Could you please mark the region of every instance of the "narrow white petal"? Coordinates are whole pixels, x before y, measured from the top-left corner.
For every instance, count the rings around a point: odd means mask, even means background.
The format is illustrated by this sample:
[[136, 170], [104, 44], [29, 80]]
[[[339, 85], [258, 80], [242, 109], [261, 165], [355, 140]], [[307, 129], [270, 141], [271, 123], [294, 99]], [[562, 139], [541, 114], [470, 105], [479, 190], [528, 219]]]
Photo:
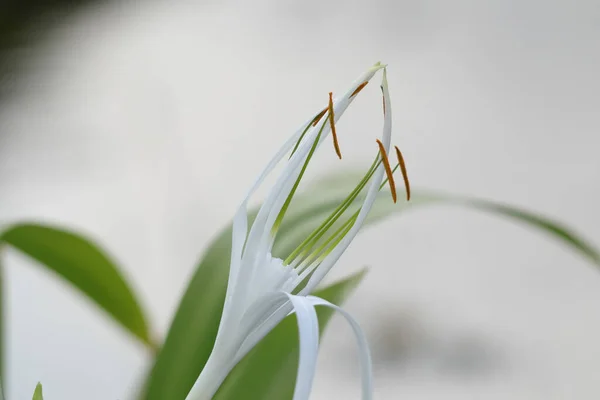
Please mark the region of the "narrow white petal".
[[242, 342], [236, 355], [235, 363], [239, 362], [247, 353], [288, 315], [293, 311], [293, 307], [286, 293], [281, 292], [270, 293], [262, 298], [249, 308], [245, 314], [238, 332], [242, 338]]
[[237, 331], [241, 341], [234, 362], [236, 364], [259, 342], [281, 322], [294, 309], [285, 292], [274, 292], [266, 295], [249, 307], [244, 316]]
[[247, 213], [245, 207], [240, 207], [234, 216], [232, 228], [232, 236], [231, 255], [228, 287], [233, 289], [233, 285], [236, 280], [238, 274], [242, 256], [242, 253], [247, 233]]
[[231, 333], [230, 324], [237, 317], [232, 304], [238, 280], [237, 280], [241, 263], [242, 253], [247, 232], [247, 217], [245, 207], [240, 207], [234, 217], [232, 228], [232, 235], [231, 256], [228, 283], [222, 314], [217, 336], [217, 342], [228, 341], [228, 337]]
[[362, 390], [362, 400], [371, 400], [373, 396], [373, 386], [372, 361], [367, 339], [364, 333], [355, 319], [347, 312], [338, 306], [318, 297], [312, 296], [308, 296], [307, 299], [315, 306], [320, 306], [318, 305], [329, 307], [343, 315], [351, 327], [356, 337], [358, 347], [361, 372]]
[[306, 297], [287, 294], [293, 305], [297, 319], [299, 334], [299, 345], [300, 349], [299, 358], [299, 363], [293, 400], [308, 400], [310, 395], [316, 370], [319, 342], [319, 334], [317, 314], [313, 305]]
[[[297, 296], [282, 292], [277, 292], [269, 295], [259, 307], [263, 310], [273, 305], [282, 305], [269, 315], [262, 315], [263, 321], [246, 339], [242, 344], [234, 360], [234, 366], [238, 362], [284, 318], [292, 313], [296, 314], [299, 332], [299, 342], [300, 346], [299, 363], [293, 400], [308, 400], [314, 378], [318, 353], [319, 335], [317, 315], [311, 300], [301, 296]], [[285, 303], [280, 303], [285, 298]]]
[[224, 308], [223, 319], [230, 313], [235, 295], [242, 303], [247, 291], [242, 287], [250, 282], [251, 271], [244, 273], [240, 276], [240, 271], [244, 271], [241, 264], [244, 251], [244, 246], [247, 245], [248, 225], [247, 211], [248, 203], [251, 197], [277, 165], [293, 147], [300, 137], [305, 128], [313, 121], [314, 117], [304, 123], [284, 144], [270, 161], [252, 186], [236, 213], [233, 221], [232, 232], [232, 243], [230, 267], [227, 295]]

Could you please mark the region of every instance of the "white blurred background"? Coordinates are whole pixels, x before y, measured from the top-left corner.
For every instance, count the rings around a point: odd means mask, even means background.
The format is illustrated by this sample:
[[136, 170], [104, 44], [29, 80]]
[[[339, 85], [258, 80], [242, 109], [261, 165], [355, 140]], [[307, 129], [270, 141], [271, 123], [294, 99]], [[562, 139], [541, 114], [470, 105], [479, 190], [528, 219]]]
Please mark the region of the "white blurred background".
[[[118, 259], [152, 315], [154, 332], [161, 338], [202, 249], [217, 229], [224, 225], [269, 156], [298, 124], [325, 104], [328, 91], [340, 92], [376, 60], [388, 63], [394, 111], [395, 140], [405, 153], [413, 186], [506, 201], [564, 220], [593, 242], [600, 243], [600, 118], [600, 4], [596, 1], [389, 1], [259, 1], [250, 2], [152, 1], [107, 2], [75, 14], [51, 33], [28, 59], [28, 70], [15, 78], [15, 91], [0, 104], [0, 222], [40, 219], [75, 227], [93, 236]], [[597, 399], [600, 395], [600, 276], [587, 262], [558, 242], [508, 221], [461, 209], [439, 207], [396, 217], [362, 234], [329, 278], [341, 277], [367, 264], [372, 272], [347, 305], [368, 332], [374, 353], [377, 399]], [[42, 381], [47, 399], [131, 399], [151, 360], [146, 351], [76, 292], [20, 255], [7, 253], [6, 268], [8, 400], [29, 398], [37, 381]], [[375, 151], [374, 139], [380, 130], [380, 93], [370, 86], [338, 127], [344, 161], [325, 151], [311, 171], [313, 179], [330, 170], [365, 166]], [[314, 400], [360, 398], [351, 330], [336, 319], [324, 340]]]

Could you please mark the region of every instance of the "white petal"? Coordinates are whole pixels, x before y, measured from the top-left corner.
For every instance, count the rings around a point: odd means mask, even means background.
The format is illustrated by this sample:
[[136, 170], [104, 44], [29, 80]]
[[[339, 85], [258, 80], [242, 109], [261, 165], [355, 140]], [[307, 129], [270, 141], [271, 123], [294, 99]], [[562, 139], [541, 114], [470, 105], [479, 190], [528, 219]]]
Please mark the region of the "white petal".
[[234, 296], [239, 299], [235, 303], [243, 302], [246, 290], [242, 288], [250, 282], [249, 276], [251, 271], [247, 272], [240, 277], [240, 270], [244, 271], [241, 266], [244, 247], [247, 243], [247, 208], [249, 200], [265, 179], [269, 174], [293, 147], [296, 143], [304, 130], [312, 121], [314, 117], [304, 123], [301, 128], [296, 131], [279, 150], [271, 160], [248, 192], [244, 200], [236, 212], [233, 222], [232, 231], [232, 243], [230, 267], [228, 282], [227, 296], [225, 302], [222, 321], [226, 321], [229, 317], [228, 315], [232, 312], [231, 308], [241, 308], [232, 305]]
[[[239, 248], [239, 254], [241, 254], [241, 250], [245, 244], [247, 232], [247, 208], [248, 202], [251, 197], [281, 160], [293, 147], [296, 143], [304, 130], [312, 121], [315, 118], [313, 117], [302, 125], [284, 144], [270, 161], [252, 186], [236, 213], [233, 224], [233, 239], [232, 244], [235, 243]], [[232, 249], [232, 252], [237, 250]]]
[[299, 345], [300, 349], [299, 358], [299, 363], [293, 400], [308, 400], [310, 395], [316, 370], [319, 342], [319, 334], [317, 314], [314, 307], [306, 297], [287, 294], [294, 307], [297, 319], [299, 332]]
[[[320, 137], [317, 147], [319, 147], [327, 138], [331, 131], [330, 124], [326, 122], [327, 113], [318, 125], [310, 129], [305, 136], [301, 144], [286, 166], [280, 177], [265, 201], [257, 219], [258, 225], [252, 227], [249, 236], [249, 240], [256, 240], [250, 236], [260, 235], [258, 241], [258, 252], [262, 253], [270, 250], [269, 246], [273, 243], [270, 237], [271, 229], [297, 178], [303, 165], [320, 130], [323, 123], [325, 124]], [[358, 79], [354, 81], [350, 88], [344, 95], [337, 98], [333, 101], [334, 115], [335, 122], [339, 119], [355, 98], [352, 94], [358, 86], [370, 80], [378, 70], [385, 67], [378, 63], [361, 75]]]
[[300, 352], [296, 383], [293, 400], [308, 400], [314, 378], [318, 353], [319, 335], [317, 315], [311, 300], [301, 296], [297, 296], [282, 292], [271, 293], [259, 307], [264, 310], [272, 305], [280, 305], [283, 298], [288, 300], [274, 312], [269, 315], [263, 315], [263, 323], [247, 337], [240, 348], [234, 360], [234, 366], [265, 336], [286, 316], [295, 312], [298, 324]]
[[[302, 295], [310, 294], [318, 284], [342, 255], [354, 238], [360, 229], [370, 210], [376, 199], [384, 174], [384, 166], [380, 165], [374, 175], [371, 179], [366, 196], [356, 221], [346, 235], [316, 269], [306, 285], [300, 293]], [[385, 108], [384, 123], [382, 137], [382, 142], [387, 153], [389, 150], [391, 140], [392, 116], [391, 103], [389, 93], [386, 70], [384, 68], [382, 85]]]
[[320, 305], [329, 307], [342, 314], [350, 325], [355, 335], [358, 344], [360, 365], [361, 369], [362, 393], [362, 400], [371, 400], [373, 395], [372, 361], [367, 339], [356, 320], [347, 312], [341, 308], [321, 298], [313, 296], [308, 296], [307, 298], [312, 304], [316, 306]]
[[254, 304], [250, 306], [244, 315], [237, 332], [240, 336], [241, 344], [236, 355], [234, 362], [237, 363], [261, 340], [291, 312], [293, 311], [293, 307], [286, 293], [282, 292], [276, 292], [267, 294]]

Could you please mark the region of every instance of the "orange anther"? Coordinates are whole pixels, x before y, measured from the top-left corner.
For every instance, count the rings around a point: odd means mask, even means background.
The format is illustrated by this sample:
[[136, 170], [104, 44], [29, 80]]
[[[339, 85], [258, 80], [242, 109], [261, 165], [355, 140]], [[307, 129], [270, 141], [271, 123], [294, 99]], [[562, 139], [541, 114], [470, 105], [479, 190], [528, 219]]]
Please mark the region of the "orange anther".
[[395, 146], [396, 153], [400, 167], [403, 177], [406, 190], [407, 200], [408, 202], [410, 199], [410, 185], [407, 173], [407, 171], [404, 159], [401, 152], [397, 146]]
[[368, 81], [364, 81], [366, 82], [361, 83], [353, 92], [350, 96], [350, 98], [351, 98], [358, 94], [368, 83]]
[[340, 159], [342, 158], [341, 152], [340, 150], [335, 127], [333, 105], [332, 92], [330, 92], [329, 95], [329, 107], [328, 105], [329, 113], [329, 119], [331, 127], [332, 136], [335, 150], [337, 154]]
[[397, 199], [395, 183], [393, 177], [392, 171], [389, 162], [383, 143], [377, 138], [377, 141], [386, 173], [387, 175], [393, 201], [396, 203]]

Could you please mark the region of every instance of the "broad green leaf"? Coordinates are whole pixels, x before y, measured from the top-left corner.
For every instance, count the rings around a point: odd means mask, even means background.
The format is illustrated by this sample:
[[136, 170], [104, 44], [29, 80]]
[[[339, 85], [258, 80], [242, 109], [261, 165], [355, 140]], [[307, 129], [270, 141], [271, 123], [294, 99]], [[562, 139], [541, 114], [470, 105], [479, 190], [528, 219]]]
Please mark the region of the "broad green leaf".
[[[249, 353], [233, 370], [227, 378], [215, 396], [214, 400], [232, 400], [236, 399], [255, 400], [272, 400], [291, 399], [294, 390], [299, 351], [296, 316], [288, 316], [255, 347]], [[364, 278], [366, 270], [363, 270], [353, 275], [316, 292], [316, 295], [333, 303], [339, 305], [347, 298]], [[321, 334], [335, 311], [329, 308], [317, 307], [317, 312], [319, 320], [319, 327]]]
[[38, 382], [35, 389], [32, 399], [33, 400], [43, 400], [42, 386], [41, 383]]
[[158, 353], [154, 366], [144, 390], [144, 397], [149, 400], [173, 399], [172, 400], [184, 399], [198, 376], [210, 354], [215, 339], [222, 310], [228, 274], [231, 240], [231, 226], [228, 226], [209, 246], [195, 272], [182, 299], [162, 348]]
[[82, 235], [51, 226], [31, 223], [25, 223], [12, 226], [0, 235], [0, 241], [13, 247], [39, 262], [43, 266], [54, 272], [78, 289], [104, 310], [130, 332], [146, 344], [152, 346], [147, 323], [141, 308], [132, 290], [125, 280], [112, 260], [98, 247]]
[[[154, 400], [168, 398], [174, 400], [183, 400], [202, 369], [211, 351], [218, 327], [226, 288], [229, 261], [231, 226], [229, 226], [211, 243], [196, 270], [182, 299], [148, 382], [147, 399]], [[434, 192], [415, 192], [410, 202], [400, 200], [397, 204], [391, 202], [389, 194], [382, 191], [366, 223], [371, 224], [397, 213], [435, 204], [453, 204], [510, 218], [560, 240], [599, 266], [600, 258], [598, 251], [567, 227], [548, 218], [510, 206], [483, 200], [441, 194]], [[295, 199], [280, 229], [275, 248], [275, 255], [288, 255], [345, 197], [357, 180], [348, 178], [347, 174], [334, 176], [315, 184]]]

